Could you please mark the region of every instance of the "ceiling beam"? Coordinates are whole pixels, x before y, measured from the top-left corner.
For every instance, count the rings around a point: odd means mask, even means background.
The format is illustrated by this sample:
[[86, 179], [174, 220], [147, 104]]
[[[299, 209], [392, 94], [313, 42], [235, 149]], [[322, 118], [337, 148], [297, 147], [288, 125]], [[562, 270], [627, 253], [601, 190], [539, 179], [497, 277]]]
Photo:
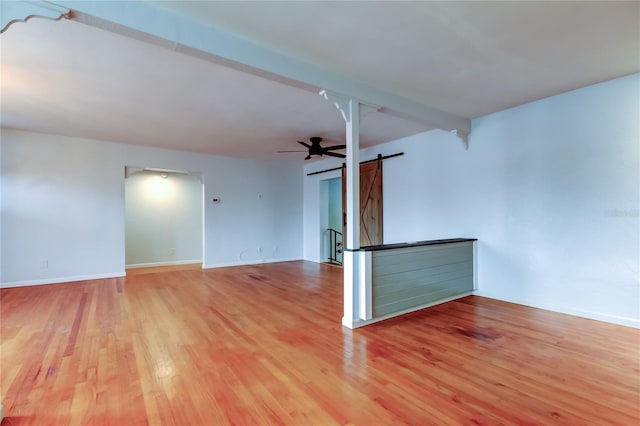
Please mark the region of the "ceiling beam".
[[71, 9], [74, 20], [193, 56], [244, 72], [317, 93], [324, 88], [346, 97], [381, 106], [380, 112], [400, 117], [435, 128], [467, 134], [471, 131], [471, 123], [469, 119], [441, 111], [431, 106], [399, 96], [349, 78], [324, 68], [278, 52], [220, 30], [201, 21], [177, 14], [149, 2], [110, 2], [88, 1], [78, 2], [61, 0], [57, 5]]

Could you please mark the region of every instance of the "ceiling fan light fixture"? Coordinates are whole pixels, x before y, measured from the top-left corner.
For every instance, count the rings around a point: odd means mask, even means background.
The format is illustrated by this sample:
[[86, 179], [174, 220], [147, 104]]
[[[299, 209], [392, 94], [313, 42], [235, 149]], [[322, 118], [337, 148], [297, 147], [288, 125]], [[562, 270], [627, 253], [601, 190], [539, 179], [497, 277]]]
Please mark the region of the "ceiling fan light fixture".
[[[319, 144], [322, 142], [323, 138], [315, 136], [309, 139], [312, 144], [302, 141], [296, 141], [301, 145], [308, 149], [308, 155], [303, 159], [308, 160], [312, 158], [312, 156], [323, 156], [325, 155], [340, 158], [346, 158], [346, 154], [337, 153], [332, 151], [345, 149], [347, 145], [336, 145], [324, 147]], [[285, 151], [277, 151], [280, 152], [298, 152], [291, 150], [287, 150]]]

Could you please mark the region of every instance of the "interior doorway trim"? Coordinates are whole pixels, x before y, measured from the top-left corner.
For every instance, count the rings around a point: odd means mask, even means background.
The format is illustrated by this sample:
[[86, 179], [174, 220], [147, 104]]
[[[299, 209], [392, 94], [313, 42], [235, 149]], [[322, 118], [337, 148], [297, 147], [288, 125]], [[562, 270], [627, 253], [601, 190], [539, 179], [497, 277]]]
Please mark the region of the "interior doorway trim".
[[[125, 225], [124, 230], [124, 242], [125, 242], [123, 270], [141, 268], [168, 266], [175, 266], [193, 264], [199, 264], [204, 267], [206, 253], [205, 234], [206, 224], [205, 181], [203, 172], [190, 171], [174, 169], [136, 166], [130, 166], [128, 165], [124, 167], [124, 179], [123, 183], [125, 187], [123, 193], [125, 210], [123, 212]], [[126, 183], [127, 179], [137, 174], [156, 175], [160, 176], [164, 180], [173, 175], [177, 177], [181, 175], [185, 178], [189, 178], [199, 182], [200, 189], [199, 193], [201, 216], [199, 245], [200, 247], [200, 259], [187, 259], [175, 260], [171, 259], [167, 260], [137, 263], [127, 264], [127, 228], [126, 224], [127, 218], [127, 204]], [[170, 252], [174, 252], [175, 248], [170, 248]]]

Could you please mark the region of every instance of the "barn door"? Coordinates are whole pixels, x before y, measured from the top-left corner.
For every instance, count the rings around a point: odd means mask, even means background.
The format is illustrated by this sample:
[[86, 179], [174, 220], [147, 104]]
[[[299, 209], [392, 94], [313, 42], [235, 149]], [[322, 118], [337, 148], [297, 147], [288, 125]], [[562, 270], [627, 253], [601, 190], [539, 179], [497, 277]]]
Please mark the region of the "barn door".
[[[383, 206], [382, 185], [382, 160], [368, 162], [360, 165], [360, 247], [383, 244], [383, 223], [382, 210]], [[346, 168], [343, 167], [342, 188], [343, 230], [343, 234], [346, 235], [346, 228], [348, 225], [346, 222]]]

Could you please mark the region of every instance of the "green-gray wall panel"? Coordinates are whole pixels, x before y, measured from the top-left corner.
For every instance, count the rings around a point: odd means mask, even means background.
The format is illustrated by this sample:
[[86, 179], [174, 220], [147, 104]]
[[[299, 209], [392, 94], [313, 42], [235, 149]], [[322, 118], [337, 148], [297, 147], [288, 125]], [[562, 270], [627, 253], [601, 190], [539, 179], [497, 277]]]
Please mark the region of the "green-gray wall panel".
[[472, 291], [474, 284], [473, 261], [473, 241], [453, 244], [406, 248], [402, 249], [375, 251], [372, 256], [372, 288], [373, 316], [376, 317], [426, 304]]

